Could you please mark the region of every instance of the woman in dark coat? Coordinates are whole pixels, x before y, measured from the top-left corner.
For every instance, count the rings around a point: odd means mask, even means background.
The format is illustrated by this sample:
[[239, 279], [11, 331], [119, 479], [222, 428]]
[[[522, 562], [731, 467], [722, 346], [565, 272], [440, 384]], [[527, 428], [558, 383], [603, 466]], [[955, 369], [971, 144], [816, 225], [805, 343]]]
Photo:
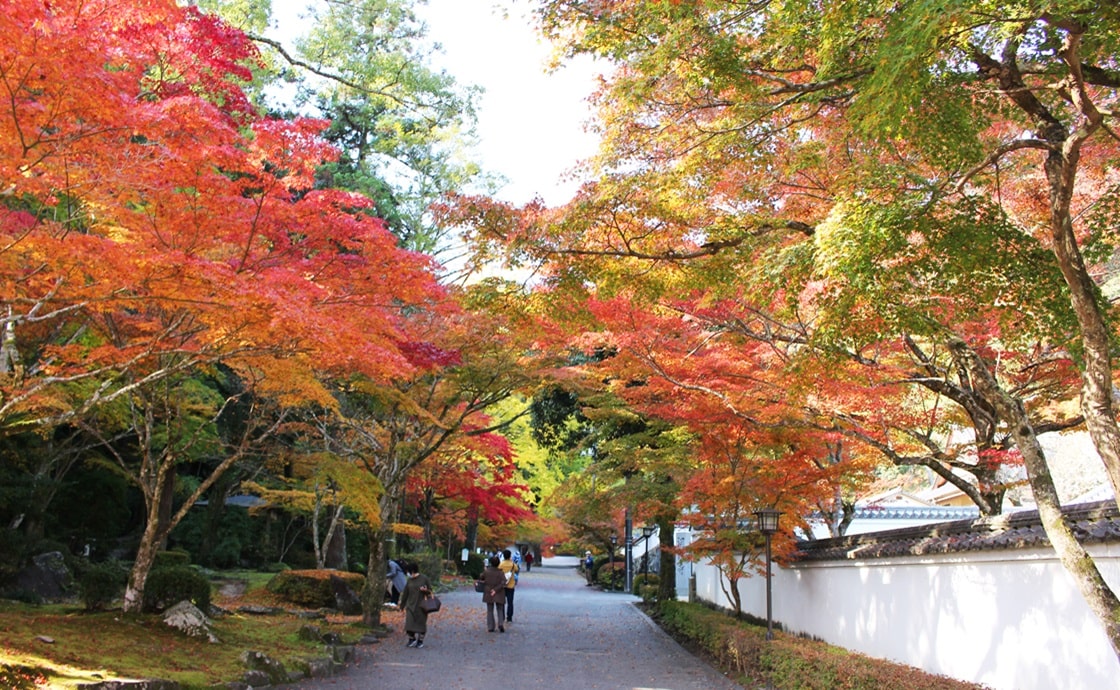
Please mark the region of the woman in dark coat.
[[493, 556], [489, 559], [489, 563], [482, 576], [483, 586], [483, 601], [487, 607], [487, 632], [495, 632], [495, 610], [497, 610], [497, 631], [504, 633], [503, 620], [504, 616], [506, 575], [499, 567], [500, 562], [498, 556]]
[[405, 612], [405, 630], [408, 636], [407, 647], [424, 648], [424, 638], [427, 632], [427, 622], [428, 614], [420, 608], [420, 602], [431, 594], [430, 581], [428, 577], [420, 573], [418, 567], [415, 563], [410, 562], [405, 565], [405, 571], [408, 577], [407, 583], [401, 593], [400, 606]]

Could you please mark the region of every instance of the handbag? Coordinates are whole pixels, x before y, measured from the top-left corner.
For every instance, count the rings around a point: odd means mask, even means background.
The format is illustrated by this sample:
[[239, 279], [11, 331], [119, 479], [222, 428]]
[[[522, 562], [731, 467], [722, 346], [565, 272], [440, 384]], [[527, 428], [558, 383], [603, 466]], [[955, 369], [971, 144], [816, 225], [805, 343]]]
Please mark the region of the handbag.
[[438, 597], [434, 596], [432, 596], [422, 599], [419, 603], [419, 608], [426, 613], [431, 613], [439, 611], [442, 605], [442, 603]]
[[485, 584], [483, 580], [476, 580], [474, 584], [474, 590], [479, 593], [485, 593]]

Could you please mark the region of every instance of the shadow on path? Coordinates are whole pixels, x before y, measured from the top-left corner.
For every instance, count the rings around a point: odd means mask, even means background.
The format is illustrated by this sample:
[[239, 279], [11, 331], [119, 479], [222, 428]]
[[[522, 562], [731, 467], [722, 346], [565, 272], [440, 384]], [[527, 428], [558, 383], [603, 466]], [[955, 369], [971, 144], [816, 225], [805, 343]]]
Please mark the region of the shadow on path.
[[407, 649], [399, 613], [389, 621], [396, 631], [378, 645], [362, 648], [358, 662], [336, 677], [298, 685], [305, 690], [356, 688], [375, 690], [472, 690], [486, 688], [536, 688], [616, 690], [743, 690], [704, 662], [683, 649], [633, 605], [639, 599], [625, 594], [605, 593], [587, 586], [575, 567], [575, 559], [547, 559], [520, 577], [516, 592], [514, 620], [503, 633], [488, 633], [485, 628], [485, 606], [473, 588], [441, 594], [443, 610], [429, 617], [429, 630], [424, 649]]

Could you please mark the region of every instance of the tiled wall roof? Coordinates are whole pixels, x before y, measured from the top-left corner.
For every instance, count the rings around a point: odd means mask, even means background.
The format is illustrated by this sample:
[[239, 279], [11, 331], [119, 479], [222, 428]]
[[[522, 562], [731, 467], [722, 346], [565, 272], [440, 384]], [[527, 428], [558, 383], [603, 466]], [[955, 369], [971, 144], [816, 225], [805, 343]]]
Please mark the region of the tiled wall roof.
[[[838, 538], [800, 542], [796, 561], [852, 560], [987, 550], [1044, 547], [1049, 545], [1037, 512], [1032, 509], [994, 517], [962, 520]], [[1063, 509], [1066, 520], [1072, 525], [1076, 536], [1083, 543], [1120, 541], [1120, 513], [1114, 500], [1074, 505]]]

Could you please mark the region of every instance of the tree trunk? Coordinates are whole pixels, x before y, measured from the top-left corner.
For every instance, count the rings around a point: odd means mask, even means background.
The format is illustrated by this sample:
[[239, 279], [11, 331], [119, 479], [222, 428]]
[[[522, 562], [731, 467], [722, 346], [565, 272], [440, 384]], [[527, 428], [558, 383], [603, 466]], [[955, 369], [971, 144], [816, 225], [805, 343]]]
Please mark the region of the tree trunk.
[[386, 590], [387, 556], [383, 547], [390, 533], [385, 530], [368, 529], [369, 555], [367, 565], [367, 582], [361, 598], [363, 611], [362, 620], [364, 625], [372, 628], [381, 627], [381, 611], [384, 603]]
[[1000, 416], [1011, 424], [1012, 435], [1022, 455], [1043, 527], [1062, 564], [1074, 580], [1084, 599], [1101, 623], [1116, 655], [1120, 658], [1120, 601], [1105, 581], [1091, 556], [1078, 541], [1062, 516], [1060, 503], [1046, 459], [1022, 402], [1005, 391], [998, 383], [985, 363], [962, 340], [954, 339], [948, 344], [954, 356], [972, 375], [977, 386], [1000, 412]]
[[676, 600], [676, 559], [674, 547], [674, 521], [667, 519], [660, 522], [658, 526], [661, 543], [659, 550], [659, 574], [658, 601]]
[[[127, 614], [137, 614], [143, 610], [143, 597], [146, 580], [154, 563], [155, 555], [160, 549], [160, 526], [159, 517], [161, 506], [158, 500], [148, 499], [146, 523], [130, 573], [123, 600], [122, 611]], [[162, 472], [152, 495], [157, 496], [162, 493], [163, 474]]]
[[[340, 518], [332, 533], [331, 533], [326, 545], [326, 557], [325, 566], [330, 569], [343, 570], [348, 570], [348, 560], [346, 534], [345, 525]], [[341, 516], [342, 507], [338, 507], [338, 516]]]

